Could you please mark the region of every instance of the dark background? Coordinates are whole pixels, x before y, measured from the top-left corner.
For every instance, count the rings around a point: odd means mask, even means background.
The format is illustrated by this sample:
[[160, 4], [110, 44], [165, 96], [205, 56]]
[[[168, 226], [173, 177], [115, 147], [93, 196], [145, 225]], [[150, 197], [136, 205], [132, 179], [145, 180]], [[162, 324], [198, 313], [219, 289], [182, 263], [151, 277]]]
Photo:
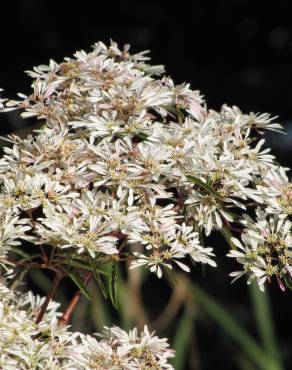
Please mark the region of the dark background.
[[[292, 144], [292, 26], [290, 1], [250, 1], [246, 0], [222, 1], [121, 1], [60, 1], [20, 0], [10, 2], [5, 10], [1, 8], [0, 19], [1, 36], [0, 85], [5, 91], [4, 95], [14, 99], [17, 92], [29, 92], [30, 79], [22, 72], [35, 65], [48, 63], [50, 58], [59, 61], [81, 49], [88, 51], [93, 43], [100, 40], [108, 43], [111, 38], [120, 44], [131, 43], [132, 51], [151, 50], [152, 64], [165, 64], [167, 73], [178, 83], [189, 81], [193, 89], [199, 89], [204, 94], [209, 108], [220, 109], [221, 104], [237, 105], [245, 112], [268, 112], [279, 117], [278, 121], [284, 125], [288, 135], [267, 134], [268, 144], [284, 166], [291, 166]], [[203, 275], [199, 269], [193, 276], [201, 285], [222, 303], [253, 333], [253, 327], [247, 289], [244, 281], [230, 286], [228, 272], [232, 271], [230, 265], [224, 264], [224, 249], [219, 238], [214, 239], [222, 274], [209, 270]], [[198, 345], [201, 355], [201, 369], [237, 369], [232, 355], [237, 346], [211, 322], [198, 325]], [[276, 286], [271, 286], [270, 294], [278, 341], [288, 368], [291, 357], [291, 320], [291, 296], [289, 292], [281, 293]], [[15, 112], [1, 117], [1, 134], [17, 130], [32, 122], [20, 120]], [[151, 295], [145, 290], [145, 303], [155, 308], [163, 296], [164, 284], [151, 279]]]

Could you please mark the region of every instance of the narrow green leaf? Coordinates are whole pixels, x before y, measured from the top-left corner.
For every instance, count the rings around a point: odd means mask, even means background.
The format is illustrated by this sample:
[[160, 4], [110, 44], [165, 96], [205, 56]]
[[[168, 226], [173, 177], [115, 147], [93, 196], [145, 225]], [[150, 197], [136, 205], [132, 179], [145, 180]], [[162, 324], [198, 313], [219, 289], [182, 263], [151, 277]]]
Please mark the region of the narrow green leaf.
[[288, 289], [292, 290], [292, 280], [291, 276], [286, 276], [285, 278], [284, 276], [285, 285]]
[[232, 239], [233, 236], [230, 230], [225, 226], [223, 226], [220, 230], [221, 234], [222, 234], [229, 245], [231, 249], [236, 250], [237, 248], [234, 243], [233, 243], [231, 239]]
[[27, 257], [24, 257], [18, 261], [22, 263], [27, 261], [31, 261], [36, 258], [42, 257], [40, 253], [33, 253], [35, 254], [31, 254]]
[[71, 256], [68, 263], [66, 267], [65, 273], [68, 274], [71, 268], [72, 263], [74, 256]]
[[[92, 269], [91, 265], [86, 264], [84, 260], [85, 259], [77, 258], [75, 257], [71, 264], [74, 266], [82, 268], [87, 270], [91, 270]], [[95, 265], [95, 268], [98, 273], [102, 275], [108, 275], [108, 273], [103, 270]]]
[[79, 275], [73, 271], [70, 271], [68, 274], [68, 275], [70, 278], [80, 290], [89, 301], [91, 301], [91, 298], [87, 290], [87, 289]]
[[8, 286], [9, 286], [9, 289], [14, 290], [16, 289], [23, 280], [26, 275], [30, 269], [30, 266], [28, 265], [23, 268], [23, 270], [20, 270], [20, 271], [14, 278], [10, 283]]
[[71, 267], [72, 266], [86, 270], [90, 271], [92, 270], [91, 266], [83, 263], [79, 262], [73, 260], [71, 263]]
[[188, 344], [190, 340], [190, 337], [192, 333], [193, 322], [193, 318], [189, 312], [186, 309], [180, 320], [178, 324], [178, 328], [175, 334], [175, 339], [172, 345], [176, 352], [173, 361], [173, 365], [176, 370], [181, 370], [185, 369], [186, 362], [188, 349]]
[[117, 299], [116, 289], [117, 279], [117, 269], [116, 262], [113, 262], [112, 264], [111, 271], [111, 275], [109, 281], [109, 292], [110, 298], [115, 309], [118, 310]]
[[[121, 326], [125, 330], [130, 330], [132, 326], [131, 315], [131, 313], [129, 309], [127, 304], [125, 304], [125, 302], [129, 302], [129, 294], [130, 294], [128, 285], [120, 272], [120, 269], [118, 264], [117, 268], [118, 278], [118, 284], [119, 282], [117, 293], [117, 298], [119, 310], [119, 314], [121, 322]], [[137, 269], [136, 272], [140, 275], [142, 270], [143, 269]]]
[[104, 325], [109, 326], [110, 326], [113, 321], [113, 319], [105, 301], [102, 296], [100, 290], [96, 284], [89, 284], [88, 289], [90, 292], [92, 299], [92, 303], [90, 303], [91, 318], [94, 325], [94, 327], [98, 332], [102, 329]]
[[148, 136], [149, 135], [144, 134], [146, 133], [140, 132], [136, 132], [135, 135], [136, 136], [142, 139], [142, 140], [146, 140]]
[[217, 200], [221, 201], [223, 200], [221, 196], [209, 185], [201, 180], [193, 176], [187, 175], [187, 179], [191, 181], [197, 185], [198, 185], [203, 188], [208, 192], [214, 196]]
[[278, 347], [276, 343], [274, 330], [272, 316], [269, 303], [268, 292], [263, 293], [259, 291], [257, 284], [253, 282], [250, 286], [250, 293], [254, 311], [257, 326], [261, 339], [263, 345], [266, 351], [277, 364], [279, 369], [283, 368], [281, 362], [281, 358]]
[[25, 258], [25, 260], [29, 260], [31, 258], [29, 254], [26, 253], [22, 250], [16, 247], [13, 247], [12, 252]]
[[194, 301], [202, 306], [206, 313], [224, 329], [238, 344], [241, 348], [258, 367], [263, 370], [282, 370], [282, 367], [269, 356], [261, 347], [254, 338], [251, 337], [246, 330], [239, 325], [229, 312], [205, 292], [194, 283], [192, 285], [192, 293]]
[[92, 269], [92, 270], [94, 277], [98, 284], [102, 292], [102, 293], [106, 300], [108, 297], [107, 291], [103, 281], [102, 280], [99, 274], [99, 272], [96, 266], [95, 262], [90, 254], [89, 253], [89, 258]]
[[170, 112], [177, 116], [180, 123], [183, 123], [185, 119], [184, 113], [179, 109], [177, 108], [175, 108], [171, 106], [166, 106], [166, 109]]

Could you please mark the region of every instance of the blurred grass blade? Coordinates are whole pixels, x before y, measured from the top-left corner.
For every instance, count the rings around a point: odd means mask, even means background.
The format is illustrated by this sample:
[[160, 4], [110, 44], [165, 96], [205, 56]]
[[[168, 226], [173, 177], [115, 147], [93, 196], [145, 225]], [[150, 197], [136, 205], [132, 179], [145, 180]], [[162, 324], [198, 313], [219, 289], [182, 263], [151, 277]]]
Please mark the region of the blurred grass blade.
[[173, 365], [176, 370], [181, 370], [185, 369], [186, 361], [187, 357], [188, 346], [192, 332], [193, 322], [193, 318], [186, 308], [179, 322], [177, 330], [175, 334], [175, 339], [172, 344], [172, 348], [174, 348], [176, 352], [173, 361]]
[[109, 281], [109, 292], [110, 298], [114, 307], [117, 311], [118, 308], [117, 299], [116, 287], [117, 283], [117, 269], [116, 262], [113, 262], [112, 265], [111, 269], [111, 273]]
[[264, 351], [254, 339], [247, 333], [225, 309], [206, 293], [196, 285], [192, 283], [192, 292], [193, 298], [197, 304], [201, 305], [208, 315], [215, 321], [238, 343], [241, 348], [258, 367], [263, 370], [282, 370], [282, 367]]
[[70, 278], [80, 290], [85, 297], [90, 301], [91, 301], [91, 298], [87, 290], [87, 289], [82, 280], [78, 274], [72, 271], [68, 273], [68, 275]]
[[278, 368], [283, 370], [283, 366], [281, 363], [281, 358], [278, 347], [276, 343], [272, 317], [269, 301], [268, 294], [267, 292], [264, 293], [260, 292], [256, 283], [252, 283], [249, 288], [254, 311], [254, 313], [258, 330], [262, 343], [267, 353], [269, 353], [271, 357], [274, 361], [278, 363]]
[[107, 306], [107, 303], [103, 298], [97, 285], [92, 282], [88, 285], [88, 289], [91, 294], [92, 298], [92, 302], [90, 305], [90, 309], [92, 321], [96, 330], [101, 331], [104, 325], [107, 326], [111, 326], [113, 321], [113, 319], [110, 314], [109, 310]]
[[241, 353], [240, 352], [237, 356], [237, 363], [240, 370], [257, 370], [257, 368], [251, 360]]
[[[119, 266], [117, 266], [118, 280], [119, 285], [118, 286], [117, 294], [117, 298], [121, 323], [121, 328], [122, 326], [124, 330], [130, 330], [132, 325], [131, 314], [131, 309], [130, 311], [128, 306], [129, 298], [129, 287], [125, 280], [122, 276]], [[140, 272], [143, 269], [139, 269]]]

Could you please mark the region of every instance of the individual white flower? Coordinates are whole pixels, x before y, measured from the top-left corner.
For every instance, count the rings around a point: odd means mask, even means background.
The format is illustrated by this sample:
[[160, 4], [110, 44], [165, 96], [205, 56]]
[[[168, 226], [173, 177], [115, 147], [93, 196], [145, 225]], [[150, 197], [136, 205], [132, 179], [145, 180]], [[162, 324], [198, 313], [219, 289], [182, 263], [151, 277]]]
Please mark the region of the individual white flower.
[[31, 240], [32, 238], [25, 233], [32, 228], [28, 225], [28, 219], [19, 219], [19, 215], [13, 214], [9, 212], [5, 214], [1, 210], [0, 217], [0, 256], [6, 255], [8, 251], [12, 250], [13, 252], [14, 247], [17, 247], [21, 245], [21, 240]]
[[292, 185], [288, 178], [286, 172], [288, 170], [282, 167], [279, 167], [271, 169], [271, 170], [262, 174], [262, 184], [257, 186], [263, 195], [264, 201], [268, 206], [266, 211], [270, 213], [280, 213], [290, 215], [292, 214]]

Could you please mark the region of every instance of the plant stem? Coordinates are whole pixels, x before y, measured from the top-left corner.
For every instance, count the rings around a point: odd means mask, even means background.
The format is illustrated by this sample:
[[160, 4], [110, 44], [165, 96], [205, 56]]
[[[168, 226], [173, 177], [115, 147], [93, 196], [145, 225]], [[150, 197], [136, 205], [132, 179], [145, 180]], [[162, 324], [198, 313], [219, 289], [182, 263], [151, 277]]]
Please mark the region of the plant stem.
[[33, 262], [23, 262], [19, 261], [11, 260], [7, 258], [0, 258], [0, 262], [1, 262], [12, 265], [13, 266], [28, 266], [29, 268], [42, 269], [46, 269], [51, 270], [57, 273], [60, 273], [59, 267], [51, 265], [50, 264]]
[[[81, 291], [79, 290], [78, 290], [73, 297], [62, 316], [59, 320], [59, 324], [60, 326], [64, 326], [67, 325], [74, 310], [80, 299], [81, 295]], [[92, 276], [92, 272], [90, 271], [85, 274], [83, 282], [85, 286], [89, 282]]]
[[48, 264], [48, 258], [45, 252], [43, 245], [38, 246], [40, 247], [42, 258], [44, 262], [44, 263]]
[[64, 273], [60, 271], [57, 271], [49, 291], [46, 297], [44, 304], [43, 304], [39, 313], [36, 320], [36, 324], [39, 324], [42, 320], [49, 304], [58, 286], [59, 286], [60, 282], [64, 276]]

